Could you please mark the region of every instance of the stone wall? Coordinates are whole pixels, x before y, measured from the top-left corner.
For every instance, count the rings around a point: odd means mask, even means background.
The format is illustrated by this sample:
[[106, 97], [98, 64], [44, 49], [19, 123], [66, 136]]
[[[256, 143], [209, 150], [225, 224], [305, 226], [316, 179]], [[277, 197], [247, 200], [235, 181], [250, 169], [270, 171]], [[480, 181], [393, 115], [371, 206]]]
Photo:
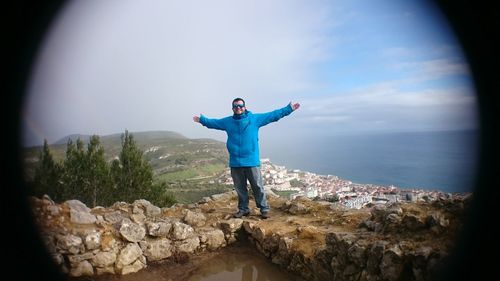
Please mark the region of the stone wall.
[[234, 235], [235, 230], [241, 226], [243, 220], [229, 220], [213, 226], [206, 225], [206, 217], [202, 212], [185, 209], [180, 210], [182, 217], [167, 217], [162, 215], [162, 210], [145, 200], [138, 200], [131, 204], [123, 203], [117, 203], [109, 208], [95, 208], [91, 210], [78, 200], [67, 201], [60, 205], [55, 204], [50, 198], [45, 197], [41, 199], [33, 199], [34, 210], [40, 224], [45, 243], [55, 262], [70, 276], [77, 276], [109, 273], [114, 274], [125, 274], [138, 271], [146, 267], [148, 263], [163, 260], [206, 250], [215, 250], [236, 241]]
[[98, 207], [91, 209], [75, 199], [58, 205], [47, 197], [31, 200], [48, 250], [61, 269], [70, 276], [81, 276], [107, 274], [126, 274], [145, 269], [149, 263], [183, 259], [209, 251], [214, 251], [237, 241], [238, 231], [244, 231], [253, 245], [272, 262], [308, 280], [429, 280], [444, 261], [453, 245], [453, 240], [465, 208], [462, 202], [445, 202], [430, 204], [381, 205], [362, 210], [347, 210], [326, 202], [317, 202], [302, 198], [291, 201], [271, 197], [272, 217], [264, 221], [255, 215], [242, 219], [230, 218], [235, 209], [236, 195], [232, 192], [205, 198], [196, 204], [180, 205], [161, 209], [144, 200], [138, 200], [130, 204], [119, 202], [108, 208]]

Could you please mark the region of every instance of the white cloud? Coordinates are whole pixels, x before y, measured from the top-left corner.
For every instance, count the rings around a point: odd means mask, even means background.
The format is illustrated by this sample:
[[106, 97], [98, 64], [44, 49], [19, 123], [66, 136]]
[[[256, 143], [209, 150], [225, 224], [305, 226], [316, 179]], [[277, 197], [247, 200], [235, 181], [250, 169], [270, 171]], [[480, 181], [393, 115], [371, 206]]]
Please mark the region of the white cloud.
[[393, 66], [398, 70], [410, 72], [413, 77], [411, 80], [416, 81], [421, 81], [436, 80], [444, 77], [458, 75], [470, 75], [470, 72], [468, 66], [465, 62], [448, 59], [436, 59], [425, 61], [400, 63]]
[[313, 121], [318, 125], [327, 126], [341, 130], [363, 131], [379, 128], [391, 130], [452, 129], [474, 128], [477, 123], [476, 99], [469, 88], [432, 89], [417, 91], [405, 91], [400, 89], [398, 83], [383, 83], [350, 92], [343, 93], [320, 99], [311, 99], [303, 101], [303, 113], [300, 118], [300, 122], [308, 123]]
[[351, 119], [351, 116], [345, 115], [317, 115], [306, 118], [313, 122], [319, 122], [324, 123], [322, 122], [335, 123], [342, 123]]

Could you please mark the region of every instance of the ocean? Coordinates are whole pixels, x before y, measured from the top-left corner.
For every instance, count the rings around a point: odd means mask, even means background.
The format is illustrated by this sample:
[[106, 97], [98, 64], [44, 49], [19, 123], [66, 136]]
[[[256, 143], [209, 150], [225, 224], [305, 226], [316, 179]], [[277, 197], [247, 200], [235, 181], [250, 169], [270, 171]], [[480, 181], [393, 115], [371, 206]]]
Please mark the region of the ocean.
[[322, 138], [306, 136], [278, 141], [270, 141], [260, 140], [261, 158], [269, 158], [273, 164], [284, 166], [288, 169], [298, 169], [322, 175], [334, 175], [353, 182], [363, 184], [373, 184], [403, 188], [409, 188], [431, 190], [439, 190], [445, 192], [472, 192], [478, 165], [478, 142], [479, 131], [473, 130], [463, 131], [401, 132], [394, 133], [332, 136]]

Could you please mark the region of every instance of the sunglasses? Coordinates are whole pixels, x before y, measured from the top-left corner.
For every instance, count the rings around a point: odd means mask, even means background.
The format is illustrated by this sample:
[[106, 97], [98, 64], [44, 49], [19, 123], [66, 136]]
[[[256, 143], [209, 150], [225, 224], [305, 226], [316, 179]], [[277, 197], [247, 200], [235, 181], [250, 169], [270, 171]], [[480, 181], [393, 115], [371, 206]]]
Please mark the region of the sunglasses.
[[243, 104], [233, 104], [232, 107], [234, 109], [239, 108], [243, 108], [246, 106]]

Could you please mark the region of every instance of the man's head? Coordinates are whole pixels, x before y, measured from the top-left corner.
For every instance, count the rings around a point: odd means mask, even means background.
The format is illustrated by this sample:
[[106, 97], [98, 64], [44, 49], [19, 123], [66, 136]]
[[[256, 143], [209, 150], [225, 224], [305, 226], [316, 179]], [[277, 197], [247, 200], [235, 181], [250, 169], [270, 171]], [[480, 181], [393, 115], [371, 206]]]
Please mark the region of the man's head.
[[232, 103], [232, 105], [233, 113], [237, 115], [243, 114], [246, 111], [245, 102], [242, 98], [235, 98]]

